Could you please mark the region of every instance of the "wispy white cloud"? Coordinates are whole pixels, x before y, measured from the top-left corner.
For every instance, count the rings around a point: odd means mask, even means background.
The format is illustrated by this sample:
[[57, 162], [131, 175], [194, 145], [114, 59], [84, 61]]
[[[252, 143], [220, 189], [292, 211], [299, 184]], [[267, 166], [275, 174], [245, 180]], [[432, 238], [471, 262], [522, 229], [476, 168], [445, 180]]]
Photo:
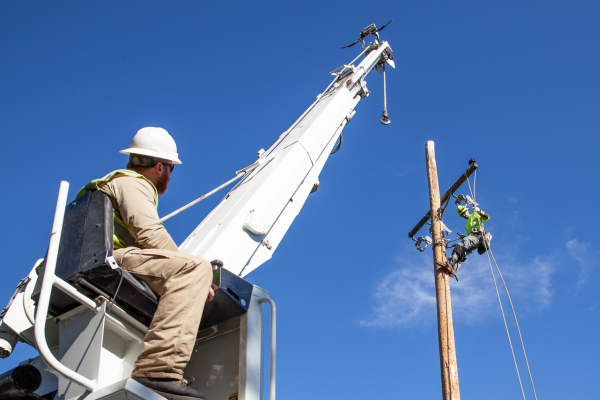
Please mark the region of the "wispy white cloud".
[[576, 238], [567, 241], [566, 246], [569, 252], [569, 255], [577, 261], [580, 268], [578, 282], [578, 289], [584, 286], [591, 278], [593, 271], [597, 270], [598, 264], [598, 251], [592, 248], [590, 243], [580, 241]]
[[[364, 326], [375, 327], [411, 327], [435, 322], [436, 310], [433, 264], [430, 251], [416, 255], [413, 249], [406, 248], [397, 259], [398, 267], [381, 278], [374, 289], [372, 314], [359, 323]], [[459, 281], [451, 280], [451, 286], [453, 314], [455, 322], [482, 323], [490, 313], [497, 312], [498, 303], [487, 257], [472, 253], [459, 272]], [[496, 258], [511, 294], [513, 301], [518, 302], [521, 310], [534, 311], [550, 306], [552, 300], [551, 279], [558, 263], [554, 258], [536, 257], [532, 260], [525, 262], [514, 259], [507, 250], [508, 256], [496, 254]], [[496, 273], [497, 283], [502, 296], [503, 288], [502, 283]]]
[[435, 294], [433, 274], [430, 263], [420, 262], [416, 263], [406, 263], [400, 268], [391, 272], [381, 280], [373, 292], [375, 303], [373, 311], [370, 317], [362, 321], [360, 325], [379, 327], [387, 327], [420, 323], [431, 319], [431, 310], [435, 310]]
[[410, 175], [414, 170], [414, 168], [410, 167], [406, 167], [404, 168], [400, 168], [402, 169], [393, 172], [392, 175], [392, 176], [399, 177], [404, 177]]
[[[538, 256], [529, 261], [524, 263], [512, 256], [504, 257], [497, 259], [500, 269], [510, 291], [513, 299], [519, 301], [520, 309], [528, 311], [534, 311], [543, 309], [549, 306], [552, 301], [552, 284], [551, 279], [553, 274], [557, 271], [560, 261], [559, 257], [555, 255], [548, 256]], [[497, 281], [499, 288], [502, 291], [501, 282]]]
[[519, 216], [518, 211], [514, 211], [514, 213], [510, 215], [510, 216], [508, 219], [508, 223], [514, 228], [520, 227], [522, 225], [521, 220]]

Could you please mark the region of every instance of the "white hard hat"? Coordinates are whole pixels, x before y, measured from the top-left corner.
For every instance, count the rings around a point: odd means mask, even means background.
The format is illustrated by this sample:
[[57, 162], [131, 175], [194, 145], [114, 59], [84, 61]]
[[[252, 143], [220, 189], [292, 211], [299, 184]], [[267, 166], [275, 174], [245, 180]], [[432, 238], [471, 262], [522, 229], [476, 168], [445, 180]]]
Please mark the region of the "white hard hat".
[[183, 164], [178, 158], [176, 143], [169, 133], [165, 129], [158, 127], [146, 127], [139, 130], [133, 138], [129, 147], [129, 148], [120, 151], [120, 153], [127, 154], [134, 154], [167, 160], [172, 162], [174, 164]]

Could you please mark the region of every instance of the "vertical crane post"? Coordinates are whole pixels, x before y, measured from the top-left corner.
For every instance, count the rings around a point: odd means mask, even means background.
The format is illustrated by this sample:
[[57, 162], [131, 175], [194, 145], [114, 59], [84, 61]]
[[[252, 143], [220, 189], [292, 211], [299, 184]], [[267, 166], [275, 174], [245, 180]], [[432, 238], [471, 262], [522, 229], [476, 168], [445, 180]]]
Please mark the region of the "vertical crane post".
[[440, 196], [433, 140], [426, 143], [426, 160], [430, 202], [430, 209], [433, 243], [434, 272], [435, 280], [440, 360], [443, 400], [460, 400], [458, 373], [454, 337], [449, 279], [448, 275], [438, 263], [446, 263], [446, 255], [442, 227], [443, 222], [440, 216]]

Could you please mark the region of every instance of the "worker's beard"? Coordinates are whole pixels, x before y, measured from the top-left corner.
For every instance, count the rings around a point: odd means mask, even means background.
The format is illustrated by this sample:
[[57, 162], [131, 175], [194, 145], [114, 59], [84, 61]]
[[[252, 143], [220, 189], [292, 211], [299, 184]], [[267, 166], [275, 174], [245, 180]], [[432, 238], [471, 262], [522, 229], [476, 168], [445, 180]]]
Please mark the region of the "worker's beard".
[[162, 173], [159, 177], [155, 184], [156, 190], [157, 188], [157, 193], [162, 195], [166, 193], [168, 188], [168, 184], [170, 180], [170, 175], [166, 168], [163, 168]]

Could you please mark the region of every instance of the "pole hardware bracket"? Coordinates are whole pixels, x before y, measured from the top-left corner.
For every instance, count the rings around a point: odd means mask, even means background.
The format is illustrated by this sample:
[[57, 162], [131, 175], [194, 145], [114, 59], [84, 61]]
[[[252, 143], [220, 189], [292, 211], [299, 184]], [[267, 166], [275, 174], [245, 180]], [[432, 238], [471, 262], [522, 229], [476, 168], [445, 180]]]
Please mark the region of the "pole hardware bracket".
[[480, 205], [474, 201], [469, 195], [465, 195], [467, 196], [460, 194], [462, 195], [454, 196], [457, 200], [455, 201], [455, 205], [460, 205], [463, 200], [466, 206], [472, 205], [475, 206]]
[[[469, 177], [473, 174], [478, 167], [478, 165], [476, 162], [469, 160], [469, 167], [458, 179], [448, 190], [445, 194], [441, 196], [440, 200], [440, 204], [443, 204], [449, 201], [450, 196], [455, 197], [454, 194], [467, 179]], [[430, 211], [425, 214], [410, 232], [409, 230], [408, 236], [412, 239], [418, 232], [429, 220], [431, 216], [430, 217]]]
[[359, 89], [358, 93], [362, 99], [363, 98], [367, 97], [370, 95], [370, 91], [367, 88], [366, 83], [363, 78], [359, 79], [358, 84], [360, 89]]
[[452, 229], [451, 231], [443, 222], [441, 222], [442, 224], [442, 230], [446, 235], [450, 235], [448, 234], [452, 233]]
[[438, 208], [437, 212], [438, 216], [437, 214], [437, 220], [442, 221], [443, 221], [443, 217], [444, 211], [442, 208]]
[[[423, 252], [427, 246], [433, 244], [433, 243], [432, 239], [428, 236], [422, 236], [412, 240], [416, 241], [415, 246], [420, 252]], [[423, 248], [421, 245], [424, 243], [424, 244]]]
[[[446, 226], [442, 220], [440, 220], [441, 226], [441, 231], [447, 235], [448, 235], [453, 232], [452, 231]], [[429, 232], [433, 234], [433, 226], [430, 226], [429, 231]]]

